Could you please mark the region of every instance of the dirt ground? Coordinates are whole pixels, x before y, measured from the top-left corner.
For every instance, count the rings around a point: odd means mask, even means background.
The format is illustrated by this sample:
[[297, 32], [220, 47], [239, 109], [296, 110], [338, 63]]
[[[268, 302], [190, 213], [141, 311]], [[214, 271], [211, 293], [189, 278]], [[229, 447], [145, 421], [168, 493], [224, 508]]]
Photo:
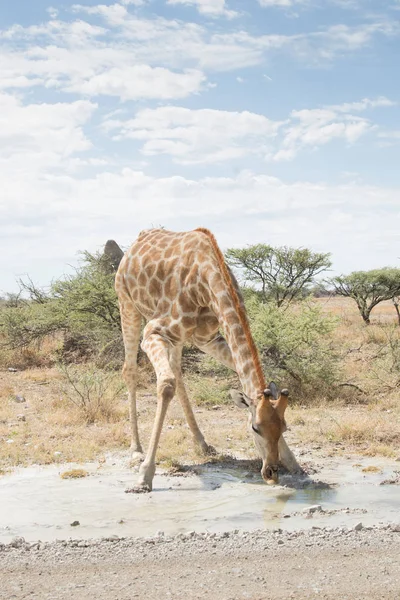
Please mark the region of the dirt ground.
[[307, 532], [257, 531], [250, 533], [194, 534], [133, 540], [127, 539], [44, 544], [35, 545], [23, 544], [19, 547], [0, 550], [0, 599], [5, 600], [17, 599], [58, 600], [123, 600], [155, 598], [170, 598], [236, 600], [244, 598], [254, 600], [296, 599], [307, 600], [314, 598], [349, 600], [397, 600], [400, 596], [400, 526], [356, 530], [336, 529], [312, 529]]

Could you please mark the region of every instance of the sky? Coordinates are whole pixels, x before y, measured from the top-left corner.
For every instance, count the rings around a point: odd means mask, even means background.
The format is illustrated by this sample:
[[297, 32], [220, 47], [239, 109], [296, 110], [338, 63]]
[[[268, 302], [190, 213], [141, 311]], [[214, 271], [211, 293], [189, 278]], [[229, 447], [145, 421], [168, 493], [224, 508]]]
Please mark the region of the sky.
[[400, 264], [400, 0], [128, 0], [110, 1], [4, 0], [0, 4], [0, 293], [17, 289], [16, 279], [27, 274], [39, 285], [46, 286], [78, 263], [80, 250], [99, 251], [108, 239], [114, 239], [126, 249], [142, 230], [159, 225], [178, 232], [206, 226], [213, 231], [223, 249], [257, 243], [303, 247], [332, 254], [333, 274]]

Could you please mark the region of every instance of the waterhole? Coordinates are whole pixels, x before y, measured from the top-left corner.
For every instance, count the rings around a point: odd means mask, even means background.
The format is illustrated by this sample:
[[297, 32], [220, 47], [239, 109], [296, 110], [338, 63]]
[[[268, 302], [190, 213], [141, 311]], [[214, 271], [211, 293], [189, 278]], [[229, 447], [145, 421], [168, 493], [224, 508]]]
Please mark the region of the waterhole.
[[[112, 535], [127, 536], [151, 536], [162, 530], [167, 535], [191, 530], [216, 532], [237, 529], [279, 528], [292, 530], [314, 526], [352, 526], [361, 521], [364, 526], [397, 520], [400, 500], [400, 485], [380, 484], [393, 478], [400, 467], [399, 463], [374, 459], [336, 460], [322, 467], [313, 475], [302, 477], [282, 476], [280, 486], [270, 487], [264, 484], [257, 473], [244, 468], [239, 463], [198, 466], [193, 473], [175, 476], [156, 474], [154, 481], [154, 490], [149, 494], [126, 494], [125, 489], [134, 485], [137, 476], [122, 460], [110, 459], [104, 464], [68, 465], [22, 468], [0, 478], [0, 541], [9, 542], [14, 536], [23, 536], [28, 541], [76, 538], [92, 538]], [[86, 476], [80, 478], [62, 479], [61, 474], [72, 468], [80, 468]], [[304, 510], [313, 505], [321, 505], [315, 512]]]

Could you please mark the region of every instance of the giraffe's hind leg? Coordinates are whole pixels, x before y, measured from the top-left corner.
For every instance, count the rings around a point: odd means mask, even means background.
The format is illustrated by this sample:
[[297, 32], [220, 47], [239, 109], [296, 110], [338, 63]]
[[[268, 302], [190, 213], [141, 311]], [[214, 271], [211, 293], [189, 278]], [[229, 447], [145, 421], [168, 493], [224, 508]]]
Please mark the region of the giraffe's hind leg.
[[131, 457], [134, 462], [140, 462], [143, 458], [143, 452], [139, 437], [137, 418], [136, 396], [137, 380], [137, 356], [141, 327], [142, 318], [130, 299], [126, 298], [120, 303], [121, 323], [125, 349], [125, 359], [122, 374], [128, 390], [129, 409], [131, 429]]
[[192, 434], [195, 443], [204, 455], [211, 455], [216, 453], [215, 449], [205, 441], [204, 437], [198, 425], [193, 412], [185, 387], [181, 369], [182, 353], [182, 346], [178, 346], [174, 351], [172, 364], [176, 379], [176, 394], [182, 406], [187, 422]]

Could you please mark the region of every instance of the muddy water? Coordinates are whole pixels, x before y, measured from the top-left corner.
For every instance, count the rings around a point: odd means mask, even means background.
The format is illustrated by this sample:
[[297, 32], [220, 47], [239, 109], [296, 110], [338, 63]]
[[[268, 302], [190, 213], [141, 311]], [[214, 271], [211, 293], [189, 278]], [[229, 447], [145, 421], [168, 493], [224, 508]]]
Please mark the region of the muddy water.
[[[120, 460], [114, 458], [103, 465], [91, 464], [81, 466], [89, 472], [88, 477], [72, 480], [62, 479], [59, 474], [75, 465], [23, 468], [0, 478], [0, 542], [8, 542], [15, 536], [22, 536], [26, 539], [47, 541], [56, 539], [102, 537], [115, 534], [121, 536], [151, 536], [162, 530], [167, 535], [190, 530], [203, 531], [223, 531], [235, 529], [275, 528], [296, 529], [314, 526], [351, 526], [361, 521], [365, 526], [380, 522], [398, 521], [400, 502], [400, 485], [378, 485], [400, 468], [399, 463], [373, 460], [335, 461], [319, 470], [314, 480], [282, 476], [282, 486], [269, 487], [262, 483], [258, 476], [243, 469], [225, 465], [203, 467], [198, 473], [183, 477], [156, 475], [152, 494], [125, 494], [125, 489], [132, 486], [137, 476]], [[311, 518], [301, 511], [312, 504], [320, 504], [326, 513], [317, 512]], [[373, 465], [379, 468], [380, 472], [363, 472], [363, 468]], [[73, 521], [79, 521], [79, 526], [70, 526]], [[349, 507], [351, 512], [342, 512]]]

